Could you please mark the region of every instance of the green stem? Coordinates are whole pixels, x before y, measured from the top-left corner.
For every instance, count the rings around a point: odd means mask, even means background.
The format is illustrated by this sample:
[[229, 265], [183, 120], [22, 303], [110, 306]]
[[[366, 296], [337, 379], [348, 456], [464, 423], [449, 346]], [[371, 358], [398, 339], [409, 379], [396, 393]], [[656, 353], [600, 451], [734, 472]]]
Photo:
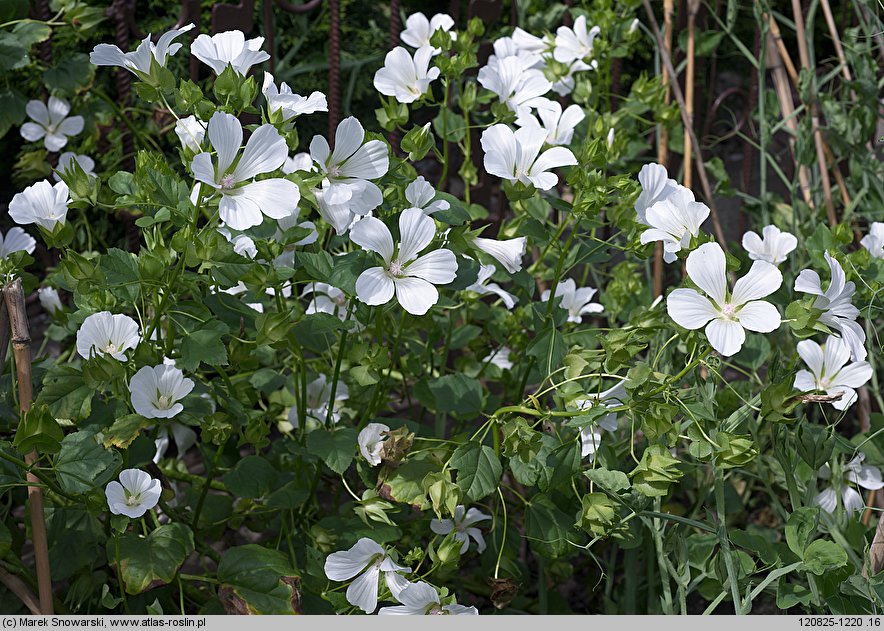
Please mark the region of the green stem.
[[743, 613], [743, 607], [741, 603], [741, 596], [729, 540], [726, 527], [726, 508], [724, 490], [724, 471], [719, 468], [714, 468], [714, 489], [716, 509], [718, 520], [717, 533], [722, 551], [725, 557], [725, 563], [731, 594], [734, 604], [735, 611], [738, 615]]

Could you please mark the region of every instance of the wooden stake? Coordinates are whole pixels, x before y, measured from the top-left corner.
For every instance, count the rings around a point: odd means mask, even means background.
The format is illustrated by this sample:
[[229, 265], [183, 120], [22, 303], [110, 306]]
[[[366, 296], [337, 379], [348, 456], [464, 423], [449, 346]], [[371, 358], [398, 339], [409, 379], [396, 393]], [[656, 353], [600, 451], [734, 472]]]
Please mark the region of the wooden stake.
[[[655, 246], [653, 266], [653, 298], [662, 295], [664, 287], [664, 267], [662, 242], [657, 242]], [[671, 57], [671, 50], [674, 12], [674, 0], [664, 0], [664, 48]], [[667, 168], [668, 156], [669, 131], [665, 126], [660, 128], [657, 162]], [[671, 92], [669, 87], [670, 77], [665, 64], [661, 70], [661, 77], [664, 88], [664, 100], [667, 106], [671, 103]]]
[[684, 139], [684, 172], [683, 183], [686, 188], [692, 188], [692, 134], [688, 127], [693, 128], [694, 115], [695, 57], [695, 39], [696, 17], [700, 5], [699, 0], [687, 0], [688, 15], [687, 20], [687, 52], [685, 76], [685, 101], [687, 118], [689, 123], [685, 122]]
[[[19, 404], [22, 417], [30, 410], [33, 395], [32, 387], [30, 338], [26, 310], [25, 300], [20, 278], [3, 287], [4, 302], [7, 310], [18, 384]], [[39, 481], [29, 470], [27, 474], [29, 506], [31, 519], [40, 607], [41, 614], [49, 615], [53, 614], [52, 586], [42, 493]], [[25, 457], [25, 462], [30, 466], [38, 460], [38, 453], [34, 451]]]

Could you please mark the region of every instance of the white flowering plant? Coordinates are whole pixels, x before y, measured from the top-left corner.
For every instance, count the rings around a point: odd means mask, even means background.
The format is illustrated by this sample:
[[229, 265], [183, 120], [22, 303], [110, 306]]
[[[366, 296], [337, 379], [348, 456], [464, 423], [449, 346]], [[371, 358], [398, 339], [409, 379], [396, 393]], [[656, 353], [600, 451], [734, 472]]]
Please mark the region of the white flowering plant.
[[[881, 224], [805, 222], [784, 204], [744, 234], [721, 238], [714, 203], [730, 186], [720, 170], [714, 198], [687, 187], [648, 155], [654, 131], [678, 127], [660, 76], [635, 75], [613, 108], [611, 67], [655, 40], [634, 1], [535, 15], [527, 27], [494, 32], [492, 56], [479, 63], [486, 26], [476, 18], [458, 30], [451, 16], [414, 14], [373, 77], [380, 105], [374, 121], [347, 116], [328, 137], [298, 138], [299, 119], [329, 110], [324, 93], [299, 95], [264, 70], [264, 40], [233, 31], [208, 36], [188, 24], [124, 51], [103, 43], [92, 50], [91, 63], [129, 71], [141, 105], [177, 121], [166, 130], [175, 152], [139, 149], [132, 169], [98, 174], [73, 151], [54, 175], [22, 187], [9, 201], [10, 228], [0, 240], [0, 273], [37, 291], [56, 351], [38, 353], [33, 366], [35, 401], [20, 417], [6, 366], [0, 413], [9, 430], [0, 444], [0, 493], [8, 499], [0, 529], [0, 561], [32, 586], [41, 580], [23, 561], [28, 544], [8, 530], [29, 485], [39, 484], [47, 501], [48, 551], [57, 607], [80, 613], [334, 613], [394, 615], [516, 613], [747, 613], [763, 606], [810, 613], [880, 612], [884, 577], [869, 570], [881, 476], [884, 401], [878, 385], [884, 273]], [[136, 247], [89, 247], [69, 227], [87, 212], [135, 216]], [[75, 111], [50, 100], [21, 133], [57, 152], [78, 132]], [[26, 273], [36, 242], [58, 255], [43, 279]], [[178, 77], [170, 60], [192, 57], [205, 65], [205, 82]], [[867, 188], [865, 206], [881, 193]]]

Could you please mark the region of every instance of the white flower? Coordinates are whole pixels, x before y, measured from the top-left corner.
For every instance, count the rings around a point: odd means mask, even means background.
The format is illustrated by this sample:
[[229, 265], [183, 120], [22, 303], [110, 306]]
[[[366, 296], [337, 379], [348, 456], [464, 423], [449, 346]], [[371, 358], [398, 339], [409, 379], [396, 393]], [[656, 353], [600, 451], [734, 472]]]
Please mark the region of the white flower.
[[371, 466], [376, 466], [380, 464], [382, 459], [381, 454], [387, 437], [382, 434], [391, 431], [387, 425], [379, 423], [368, 423], [360, 432], [357, 438], [357, 443], [361, 454]]
[[846, 278], [840, 263], [826, 252], [824, 256], [830, 268], [831, 280], [827, 289], [823, 292], [819, 275], [813, 269], [804, 269], [795, 280], [794, 290], [816, 296], [812, 308], [822, 310], [823, 314], [819, 318], [820, 322], [840, 332], [842, 338], [850, 349], [852, 359], [856, 361], [865, 360], [867, 353], [864, 345], [866, 338], [865, 330], [855, 321], [860, 311], [851, 303], [855, 288], [853, 281], [845, 282]]
[[[585, 427], [581, 431], [581, 457], [588, 457], [592, 460], [601, 443], [604, 431], [614, 432], [617, 428], [618, 418], [617, 412], [611, 412], [594, 423]], [[588, 410], [598, 403], [606, 408], [613, 408], [622, 405], [625, 397], [625, 380], [619, 382], [611, 388], [600, 393], [588, 393], [582, 397], [575, 399], [574, 403], [579, 410]]]
[[313, 297], [304, 313], [308, 314], [321, 312], [337, 316], [342, 321], [347, 319], [347, 314], [349, 305], [349, 301], [345, 293], [341, 290], [328, 284], [319, 282], [311, 282], [304, 288], [301, 297], [312, 293]]
[[308, 172], [315, 172], [316, 168], [308, 152], [301, 152], [287, 158], [281, 169], [284, 174], [289, 174], [297, 171]]
[[556, 60], [563, 63], [569, 63], [576, 60], [582, 60], [592, 55], [594, 38], [600, 33], [600, 27], [594, 26], [587, 31], [586, 16], [579, 16], [574, 22], [573, 29], [566, 26], [560, 26], [557, 30], [553, 55]]
[[444, 200], [434, 200], [436, 192], [433, 186], [420, 175], [405, 188], [405, 194], [406, 200], [410, 203], [412, 208], [420, 208], [425, 214], [430, 215], [438, 211], [446, 210], [450, 208], [449, 202]]
[[346, 592], [346, 598], [351, 604], [360, 608], [366, 613], [372, 613], [377, 606], [379, 581], [382, 574], [393, 597], [397, 598], [410, 583], [397, 572], [411, 573], [410, 569], [394, 562], [380, 545], [371, 539], [362, 537], [349, 550], [332, 553], [326, 559], [324, 570], [328, 579], [334, 581], [346, 581], [358, 576], [350, 585]]
[[219, 205], [220, 218], [225, 224], [237, 230], [244, 230], [260, 224], [264, 215], [276, 219], [288, 216], [300, 201], [300, 192], [297, 184], [281, 178], [276, 178], [254, 181], [256, 175], [272, 172], [282, 166], [288, 154], [286, 142], [272, 125], [266, 124], [259, 127], [251, 134], [237, 162], [243, 135], [242, 125], [234, 116], [217, 111], [208, 122], [208, 134], [211, 144], [217, 155], [217, 162], [213, 165], [211, 153], [205, 152], [197, 154], [190, 165], [196, 179], [218, 190], [222, 196]]
[[777, 265], [786, 261], [788, 256], [797, 246], [797, 240], [795, 236], [787, 232], [783, 232], [777, 227], [769, 224], [762, 229], [763, 239], [755, 231], [749, 231], [744, 234], [742, 240], [743, 247], [747, 252], [750, 259], [765, 261]]
[[355, 283], [358, 299], [369, 305], [384, 305], [395, 296], [400, 305], [411, 315], [423, 315], [438, 301], [439, 295], [434, 285], [442, 285], [452, 282], [456, 276], [457, 266], [456, 257], [452, 251], [445, 249], [434, 250], [422, 256], [418, 256], [432, 241], [436, 233], [434, 221], [419, 209], [413, 208], [402, 212], [399, 217], [400, 239], [399, 247], [395, 249], [391, 232], [383, 222], [373, 217], [367, 217], [357, 222], [350, 230], [350, 237], [353, 242], [367, 250], [374, 251], [382, 256], [385, 265], [364, 270]]
[[399, 593], [397, 599], [401, 604], [400, 606], [384, 607], [377, 613], [381, 615], [479, 615], [475, 607], [456, 604], [442, 606], [437, 590], [425, 582], [422, 581], [410, 584]]
[[[602, 305], [591, 301], [597, 290], [591, 287], [577, 288], [574, 279], [569, 278], [557, 284], [554, 297], [562, 297], [558, 307], [568, 310], [568, 322], [580, 323], [584, 315], [592, 313], [601, 313], [604, 309]], [[550, 298], [550, 290], [545, 290], [541, 296], [541, 300], [547, 302]]]
[[59, 157], [57, 166], [53, 175], [53, 179], [57, 182], [62, 181], [62, 175], [67, 176], [73, 172], [72, 166], [75, 161], [86, 175], [92, 177], [96, 177], [94, 170], [95, 164], [94, 160], [86, 155], [76, 154], [72, 152], [64, 152]]
[[512, 182], [521, 182], [526, 185], [533, 185], [540, 190], [548, 190], [554, 187], [558, 181], [557, 175], [548, 171], [558, 167], [578, 164], [575, 156], [569, 149], [562, 147], [553, 147], [539, 154], [548, 134], [543, 128], [523, 127], [514, 132], [505, 124], [496, 124], [485, 130], [481, 137], [481, 143], [484, 154], [484, 165], [487, 172]]
[[415, 51], [413, 58], [404, 47], [398, 46], [386, 54], [384, 66], [378, 69], [374, 77], [374, 86], [381, 94], [394, 97], [400, 103], [413, 103], [427, 93], [430, 83], [439, 77], [440, 71], [437, 67], [429, 68], [429, 64], [432, 58], [433, 50], [430, 46], [424, 46]]
[[725, 356], [733, 355], [740, 350], [745, 340], [745, 330], [766, 333], [772, 332], [780, 326], [781, 318], [775, 306], [766, 301], [758, 300], [775, 292], [782, 283], [782, 275], [776, 267], [764, 261], [755, 261], [747, 274], [736, 282], [732, 293], [728, 297], [725, 253], [717, 243], [705, 243], [688, 255], [686, 265], [687, 274], [698, 287], [705, 292], [708, 298], [693, 289], [680, 288], [673, 291], [668, 297], [667, 308], [670, 317], [679, 325], [687, 329], [697, 330], [704, 327], [707, 338], [714, 349]]
[[480, 69], [478, 75], [478, 81], [482, 86], [496, 94], [501, 102], [506, 104], [508, 108], [519, 116], [527, 115], [537, 99], [550, 91], [552, 84], [545, 76], [543, 72], [537, 69], [524, 69], [522, 60], [518, 57], [511, 56], [500, 60], [493, 66], [487, 65]]
[[871, 365], [865, 361], [859, 361], [846, 365], [850, 357], [850, 350], [840, 338], [829, 335], [824, 347], [811, 340], [803, 340], [797, 344], [798, 353], [810, 370], [799, 370], [794, 383], [795, 388], [804, 392], [823, 391], [829, 395], [844, 394], [840, 400], [831, 402], [832, 406], [839, 410], [844, 410], [853, 405], [857, 398], [855, 390], [869, 381], [873, 372]]
[[576, 60], [568, 68], [567, 72], [558, 76], [552, 85], [552, 91], [561, 96], [567, 96], [572, 92], [576, 84], [574, 77], [575, 73], [596, 69], [597, 67], [597, 61], [592, 61], [590, 65], [580, 60]]
[[507, 271], [511, 273], [516, 273], [522, 269], [522, 258], [526, 251], [527, 241], [526, 237], [521, 237], [504, 240], [500, 240], [478, 237], [472, 238], [472, 246], [492, 257], [504, 266]]
[[197, 436], [196, 432], [187, 426], [177, 422], [170, 422], [159, 429], [155, 444], [156, 450], [153, 461], [156, 465], [164, 457], [170, 444], [170, 440], [174, 440], [178, 459], [182, 458], [187, 451], [197, 442]]
[[68, 209], [68, 205], [71, 201], [68, 186], [63, 182], [58, 182], [54, 186], [47, 180], [43, 180], [28, 187], [22, 192], [15, 195], [9, 204], [9, 215], [17, 224], [30, 224], [35, 223], [51, 232], [59, 224], [64, 225]]
[[191, 115], [176, 122], [175, 130], [183, 149], [188, 150], [195, 154], [202, 152], [202, 144], [206, 133], [205, 124], [193, 115]]
[[273, 75], [265, 71], [262, 92], [267, 102], [268, 110], [272, 112], [281, 112], [283, 121], [287, 122], [301, 115], [329, 111], [326, 97], [322, 92], [314, 91], [307, 97], [293, 93], [291, 89], [285, 82], [281, 83], [279, 88], [275, 85]]
[[[321, 374], [318, 378], [308, 383], [306, 389], [306, 417], [314, 419], [320, 423], [324, 423], [328, 414], [331, 394], [331, 385], [328, 381], [326, 375]], [[340, 419], [340, 415], [337, 410], [338, 404], [348, 399], [349, 395], [348, 387], [343, 381], [339, 379], [335, 392], [335, 400], [332, 406], [332, 422], [337, 423]], [[295, 429], [299, 426], [299, 411], [296, 404], [289, 409], [288, 420]]]
[[264, 41], [264, 37], [257, 37], [246, 41], [243, 32], [236, 30], [216, 34], [212, 36], [201, 34], [194, 40], [191, 46], [191, 52], [193, 56], [212, 68], [216, 75], [222, 74], [229, 64], [240, 76], [245, 76], [253, 65], [264, 62], [270, 58], [269, 54], [260, 50]]
[[160, 481], [154, 479], [146, 472], [136, 469], [125, 469], [120, 472], [119, 481], [111, 481], [106, 487], [105, 494], [111, 513], [137, 519], [156, 506], [159, 500], [162, 490]]
[[43, 138], [45, 148], [50, 152], [58, 151], [66, 145], [69, 137], [77, 135], [83, 130], [84, 120], [82, 116], [67, 116], [70, 111], [70, 104], [64, 100], [53, 96], [48, 99], [48, 106], [39, 100], [32, 100], [27, 103], [26, 110], [28, 115], [34, 122], [26, 122], [20, 129], [21, 136], [31, 142], [35, 142]]
[[606, 143], [609, 150], [612, 146], [615, 138], [615, 132], [614, 128], [610, 128], [607, 134], [606, 139]]
[[0, 259], [7, 259], [12, 254], [19, 251], [23, 251], [29, 254], [33, 252], [36, 242], [34, 238], [29, 235], [22, 229], [18, 227], [13, 227], [4, 235], [0, 232]]
[[631, 34], [634, 33], [638, 28], [640, 24], [640, 20], [636, 17], [631, 23], [627, 33]]
[[[852, 484], [868, 490], [878, 490], [884, 487], [880, 468], [870, 465], [864, 465], [865, 454], [859, 451], [852, 460], [845, 465], [841, 485], [842, 504], [848, 514], [861, 511], [865, 506], [862, 494], [848, 485]], [[822, 509], [829, 513], [834, 513], [837, 507], [837, 495], [834, 488], [829, 487], [816, 496], [815, 501]], [[823, 465], [818, 472], [819, 477], [826, 480], [831, 479], [831, 468], [827, 465]]]
[[491, 517], [474, 508], [466, 510], [464, 505], [457, 505], [452, 519], [432, 519], [430, 525], [432, 532], [444, 536], [454, 531], [454, 539], [461, 543], [460, 554], [465, 554], [470, 547], [470, 537], [477, 543], [477, 550], [480, 554], [485, 550], [486, 546], [481, 530], [474, 525], [479, 522], [491, 519]]
[[536, 51], [520, 47], [513, 37], [501, 37], [493, 42], [494, 54], [490, 55], [486, 64], [492, 69], [496, 69], [501, 60], [511, 57], [518, 58], [520, 63], [525, 70], [534, 68], [542, 70], [545, 65], [542, 55]]
[[646, 216], [647, 210], [657, 202], [665, 200], [676, 191], [682, 189], [690, 193], [689, 189], [680, 186], [674, 179], [670, 179], [665, 167], [656, 163], [651, 163], [643, 166], [638, 175], [638, 179], [642, 187], [642, 191], [634, 205], [640, 223], [649, 225]]
[[142, 368], [133, 375], [128, 387], [131, 394], [131, 400], [133, 407], [137, 413], [146, 418], [171, 418], [183, 411], [184, 407], [179, 401], [192, 391], [194, 385], [193, 381], [183, 376], [183, 372], [171, 365], [163, 364], [152, 367], [146, 366]]
[[468, 291], [472, 291], [482, 295], [496, 294], [503, 302], [507, 309], [512, 309], [518, 300], [518, 298], [502, 289], [497, 283], [489, 283], [488, 281], [496, 270], [496, 266], [492, 265], [481, 265], [478, 274], [477, 280], [465, 289]]
[[703, 203], [694, 201], [693, 195], [688, 189], [681, 187], [665, 199], [654, 203], [647, 211], [646, 216], [647, 223], [650, 227], [641, 234], [640, 241], [645, 244], [655, 241], [663, 241], [663, 260], [669, 264], [677, 259], [676, 253], [690, 246], [691, 238], [699, 236], [701, 225], [710, 214], [710, 209]]
[[511, 349], [505, 346], [500, 347], [481, 360], [484, 363], [489, 363], [497, 367], [502, 370], [512, 370], [513, 364], [510, 360]]
[[121, 314], [112, 314], [106, 310], [88, 316], [81, 325], [76, 336], [76, 345], [78, 353], [82, 358], [89, 359], [94, 356], [103, 356], [107, 355], [119, 361], [126, 361], [125, 351], [136, 347], [141, 340], [137, 323], [131, 317]]
[[229, 242], [233, 245], [234, 252], [249, 259], [254, 259], [257, 255], [257, 247], [252, 238], [244, 234], [233, 235], [227, 227], [217, 227], [217, 231]]
[[536, 108], [540, 122], [532, 115], [518, 119], [515, 124], [525, 127], [535, 127], [542, 128], [547, 134], [545, 143], [551, 145], [569, 145], [572, 140], [575, 127], [586, 117], [580, 105], [572, 104], [563, 111], [560, 102], [547, 99], [541, 99]]
[[340, 191], [344, 188], [349, 198], [341, 203], [333, 204], [329, 202], [329, 196], [326, 190], [313, 189], [313, 193], [318, 205], [320, 216], [328, 223], [333, 226], [338, 235], [346, 234], [355, 221], [368, 214], [383, 202], [383, 192], [374, 184], [366, 180], [353, 180], [349, 184], [333, 184], [332, 196], [339, 196]]
[[541, 38], [527, 32], [519, 27], [515, 27], [511, 37], [515, 43], [520, 49], [537, 53], [545, 53], [552, 49], [555, 44], [555, 38], [550, 33]]
[[[454, 21], [452, 17], [446, 14], [436, 14], [428, 20], [423, 13], [419, 12], [411, 15], [406, 19], [405, 28], [399, 35], [401, 41], [412, 48], [419, 48], [430, 45], [430, 41], [434, 33], [438, 30], [449, 32], [454, 27]], [[441, 54], [441, 49], [433, 48], [431, 54], [436, 55]], [[457, 39], [457, 32], [450, 32], [453, 41]]]
[[868, 235], [864, 236], [861, 241], [861, 245], [869, 251], [872, 257], [877, 258], [884, 258], [884, 223], [878, 222], [873, 222], [870, 227]]
[[348, 117], [339, 124], [335, 136], [335, 148], [332, 152], [326, 139], [318, 135], [314, 136], [310, 145], [310, 154], [325, 177], [322, 184], [326, 202], [331, 205], [343, 204], [362, 195], [370, 195], [374, 199], [383, 198], [382, 194], [375, 184], [366, 181], [382, 177], [389, 169], [389, 158], [387, 145], [379, 140], [372, 140], [362, 145], [365, 134], [361, 123], [354, 117]]
[[182, 46], [182, 43], [173, 43], [174, 39], [196, 27], [194, 24], [189, 24], [177, 29], [171, 30], [161, 35], [156, 45], [152, 41], [151, 33], [145, 37], [134, 52], [123, 53], [117, 45], [103, 44], [96, 45], [90, 55], [90, 62], [97, 66], [117, 66], [128, 70], [137, 76], [150, 74], [151, 66], [154, 61], [161, 67], [165, 67], [168, 57], [175, 55]]
[[39, 301], [41, 305], [50, 315], [54, 315], [57, 311], [61, 311], [64, 308], [58, 293], [56, 289], [51, 287], [40, 287], [37, 292]]

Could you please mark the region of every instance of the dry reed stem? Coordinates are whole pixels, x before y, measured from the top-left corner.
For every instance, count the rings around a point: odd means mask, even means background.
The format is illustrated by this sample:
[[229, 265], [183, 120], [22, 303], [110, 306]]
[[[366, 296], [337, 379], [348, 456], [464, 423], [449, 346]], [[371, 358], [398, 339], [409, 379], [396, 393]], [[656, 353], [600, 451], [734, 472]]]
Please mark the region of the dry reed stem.
[[684, 140], [684, 173], [683, 182], [685, 187], [692, 188], [692, 182], [693, 170], [691, 165], [692, 157], [692, 135], [688, 128], [693, 129], [694, 115], [696, 57], [695, 50], [696, 17], [699, 10], [699, 0], [687, 0], [687, 52], [685, 74], [685, 98], [686, 112], [689, 123], [685, 123]]
[[3, 568], [0, 568], [0, 582], [11, 592], [18, 597], [33, 615], [41, 615], [40, 606], [36, 598], [26, 584], [17, 576], [9, 572]]
[[[31, 341], [29, 333], [24, 295], [20, 278], [3, 287], [4, 300], [8, 314], [18, 385], [19, 405], [22, 416], [29, 411], [33, 397], [31, 367]], [[29, 507], [31, 517], [33, 545], [34, 549], [40, 608], [42, 614], [48, 615], [53, 613], [52, 588], [42, 491], [37, 478], [29, 470], [27, 474]], [[25, 457], [25, 461], [29, 466], [34, 464], [38, 458], [37, 452], [33, 451]]]
[[[655, 243], [653, 266], [653, 298], [662, 295], [664, 282], [664, 267], [662, 242]], [[671, 55], [674, 9], [674, 0], [664, 0], [664, 49]], [[657, 162], [667, 168], [668, 156], [669, 134], [668, 128], [660, 127]], [[661, 70], [661, 77], [664, 88], [664, 101], [667, 106], [671, 103], [671, 93], [669, 85], [670, 77], [665, 65]]]
[[[685, 100], [677, 81], [672, 81], [671, 86], [679, 107], [683, 123], [690, 132], [691, 140], [694, 146], [695, 162], [706, 202], [709, 207], [715, 233], [721, 247], [726, 251], [728, 250], [727, 243], [720, 221], [703, 159], [702, 152], [695, 133], [686, 114], [686, 107]], [[675, 71], [669, 54], [665, 49], [660, 31], [649, 0], [643, 0], [643, 4], [658, 47], [661, 53], [661, 58], [671, 76], [675, 76]]]

